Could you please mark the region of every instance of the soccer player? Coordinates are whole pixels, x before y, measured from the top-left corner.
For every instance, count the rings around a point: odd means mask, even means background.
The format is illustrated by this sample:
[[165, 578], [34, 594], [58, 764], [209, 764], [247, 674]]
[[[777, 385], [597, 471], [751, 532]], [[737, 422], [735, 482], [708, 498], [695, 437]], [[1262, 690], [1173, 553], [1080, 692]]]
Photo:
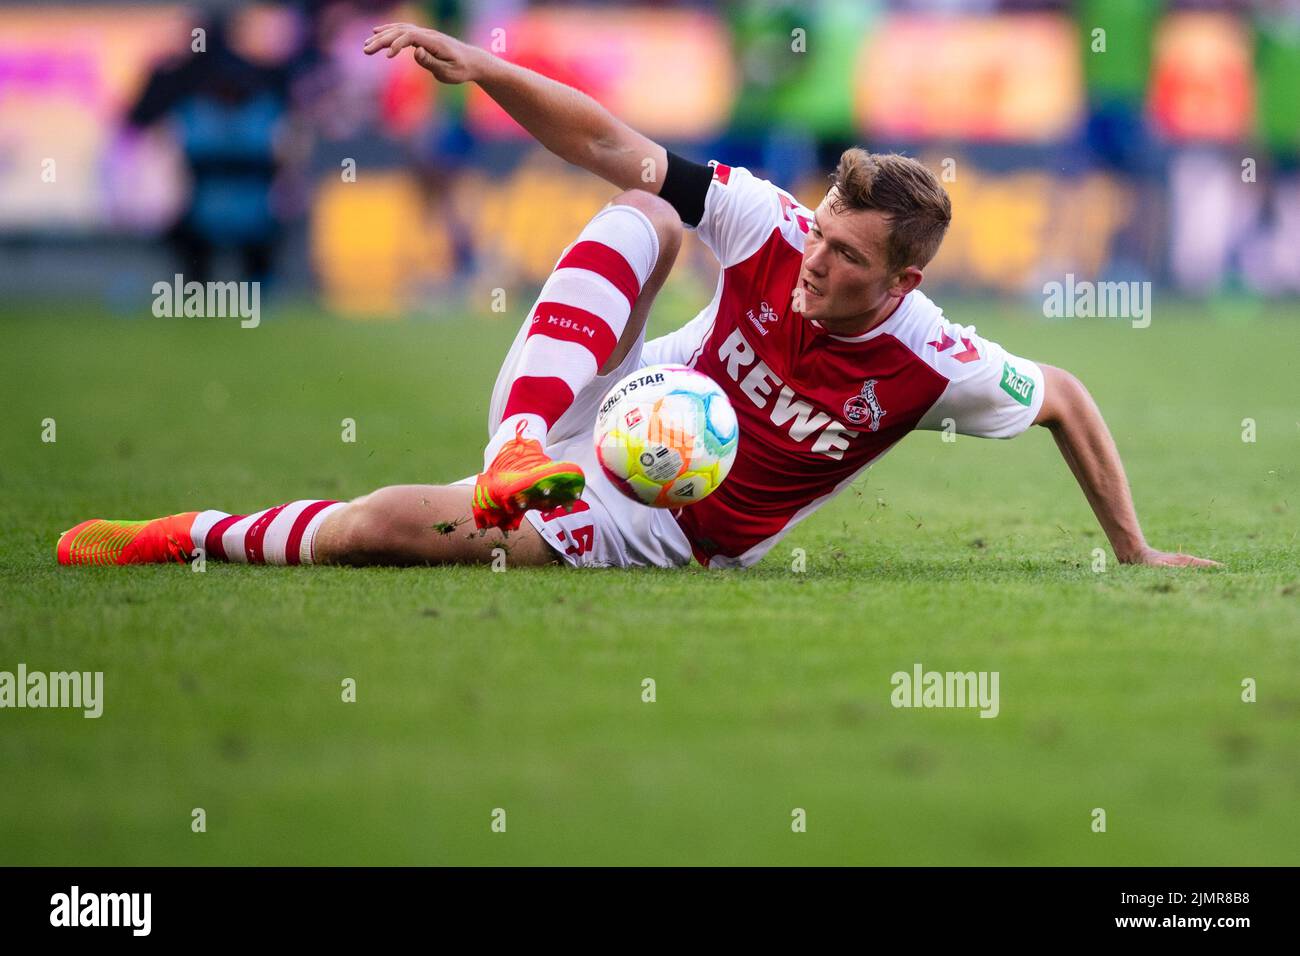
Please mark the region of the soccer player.
[[[503, 545], [516, 566], [564, 562], [578, 566], [748, 566], [912, 430], [951, 427], [966, 435], [1009, 439], [1035, 424], [1049, 428], [1121, 563], [1210, 566], [1214, 561], [1153, 549], [1143, 537], [1117, 450], [1097, 407], [1083, 385], [1067, 371], [1021, 358], [950, 319], [917, 288], [951, 221], [949, 197], [934, 176], [914, 159], [850, 149], [842, 155], [828, 192], [815, 211], [743, 168], [690, 162], [630, 129], [587, 96], [435, 30], [394, 22], [376, 28], [363, 50], [393, 57], [410, 47], [417, 62], [443, 83], [476, 82], [545, 147], [623, 190], [589, 222], [558, 260], [508, 353], [492, 394], [484, 472], [451, 484], [389, 486], [347, 503], [303, 499], [245, 516], [206, 510], [142, 522], [91, 519], [63, 534], [56, 549], [61, 564], [119, 564], [181, 560], [202, 547], [209, 558], [270, 564], [486, 562]], [[675, 512], [638, 505], [612, 487], [595, 461], [592, 432], [597, 406], [610, 384], [644, 366], [661, 363], [689, 365], [718, 381], [736, 409], [741, 435], [730, 477], [708, 498]], [[695, 318], [670, 335], [645, 342], [645, 319], [678, 251], [684, 225], [695, 230], [723, 267], [713, 299]]]

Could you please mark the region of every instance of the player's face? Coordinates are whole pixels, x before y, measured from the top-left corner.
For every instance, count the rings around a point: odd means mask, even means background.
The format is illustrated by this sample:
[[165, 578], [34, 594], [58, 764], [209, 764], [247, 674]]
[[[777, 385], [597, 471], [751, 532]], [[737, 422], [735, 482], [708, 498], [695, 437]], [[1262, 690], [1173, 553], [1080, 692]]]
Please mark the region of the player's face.
[[833, 189], [817, 209], [806, 240], [799, 280], [794, 293], [796, 307], [807, 319], [815, 319], [831, 331], [854, 333], [863, 331], [891, 313], [900, 299], [919, 284], [922, 273], [913, 267], [892, 271], [887, 267], [885, 250], [889, 234], [888, 217], [874, 210], [846, 210], [838, 212], [832, 209]]

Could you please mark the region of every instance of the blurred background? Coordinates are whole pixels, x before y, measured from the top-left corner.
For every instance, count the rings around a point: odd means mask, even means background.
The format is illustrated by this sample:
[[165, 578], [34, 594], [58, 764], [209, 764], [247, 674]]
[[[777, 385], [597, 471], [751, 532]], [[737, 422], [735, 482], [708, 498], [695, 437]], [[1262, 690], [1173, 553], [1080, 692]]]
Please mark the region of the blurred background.
[[[1300, 295], [1300, 0], [842, 0], [711, 3], [430, 2], [302, 2], [290, 4], [11, 3], [0, 6], [0, 288], [9, 302], [66, 297], [120, 314], [148, 314], [151, 284], [163, 277], [260, 279], [265, 303], [303, 302], [360, 319], [488, 309], [493, 288], [534, 288], [612, 187], [545, 154], [476, 87], [440, 87], [406, 55], [394, 62], [360, 53], [373, 24], [398, 19], [433, 25], [584, 90], [630, 124], [687, 156], [749, 166], [815, 205], [839, 151], [851, 144], [915, 154], [940, 173], [955, 202], [954, 228], [926, 280], [931, 289], [1041, 300], [1043, 283], [1064, 277], [1145, 280], [1183, 296], [1285, 298]], [[710, 289], [716, 268], [707, 250], [690, 240], [675, 281]]]

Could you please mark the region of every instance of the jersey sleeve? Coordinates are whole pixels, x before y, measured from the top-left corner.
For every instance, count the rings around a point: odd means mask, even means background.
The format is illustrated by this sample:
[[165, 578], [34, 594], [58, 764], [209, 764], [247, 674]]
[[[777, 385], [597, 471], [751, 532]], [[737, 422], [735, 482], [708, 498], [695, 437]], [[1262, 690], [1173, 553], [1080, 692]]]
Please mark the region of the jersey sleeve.
[[733, 167], [714, 161], [709, 164], [714, 172], [705, 197], [703, 214], [696, 229], [697, 234], [725, 268], [740, 262], [752, 255], [768, 238], [774, 230], [794, 221], [790, 214], [797, 206], [789, 196], [769, 181], [756, 177], [743, 167]]
[[[796, 231], [807, 232], [812, 214], [789, 194], [768, 181], [755, 176], [743, 167], [732, 167], [713, 161], [706, 166], [697, 166], [670, 154], [673, 188], [669, 190], [669, 199], [682, 217], [715, 255], [724, 269], [743, 261], [755, 252], [778, 230], [793, 238]], [[646, 364], [674, 364], [692, 366], [712, 328], [723, 287], [720, 280], [713, 302], [688, 323], [671, 333], [646, 342], [643, 348], [643, 359]], [[680, 189], [677, 183], [686, 183], [689, 174], [700, 169], [712, 171], [702, 202], [703, 211], [694, 225], [690, 187]]]
[[951, 427], [961, 434], [987, 438], [1011, 438], [1026, 430], [1033, 422], [1042, 406], [1045, 385], [1042, 371], [1036, 363], [1009, 353], [997, 343], [979, 336], [973, 326], [961, 326], [941, 318], [924, 347], [935, 352], [930, 360], [934, 368], [949, 379], [948, 385], [917, 427], [929, 430], [943, 430]]

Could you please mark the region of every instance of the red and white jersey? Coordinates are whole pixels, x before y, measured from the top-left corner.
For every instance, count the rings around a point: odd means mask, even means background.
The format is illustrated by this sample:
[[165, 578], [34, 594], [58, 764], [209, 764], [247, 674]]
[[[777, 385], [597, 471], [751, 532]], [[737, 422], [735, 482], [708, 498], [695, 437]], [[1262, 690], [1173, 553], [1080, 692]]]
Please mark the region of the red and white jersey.
[[1035, 419], [1043, 399], [1043, 375], [1037, 364], [1009, 354], [968, 327], [952, 323], [921, 291], [910, 292], [889, 319], [858, 337], [835, 336], [792, 309], [811, 212], [786, 192], [740, 168], [715, 165], [697, 234], [719, 259], [723, 270], [712, 302], [680, 330], [646, 343], [642, 359], [648, 364], [673, 363], [690, 366], [711, 376], [728, 393], [741, 426], [738, 453], [729, 476], [709, 498], [673, 513], [700, 563], [715, 567], [749, 566], [757, 562], [787, 531], [852, 482], [868, 466], [913, 429], [950, 429], [966, 435], [1007, 439], [1024, 431]]

